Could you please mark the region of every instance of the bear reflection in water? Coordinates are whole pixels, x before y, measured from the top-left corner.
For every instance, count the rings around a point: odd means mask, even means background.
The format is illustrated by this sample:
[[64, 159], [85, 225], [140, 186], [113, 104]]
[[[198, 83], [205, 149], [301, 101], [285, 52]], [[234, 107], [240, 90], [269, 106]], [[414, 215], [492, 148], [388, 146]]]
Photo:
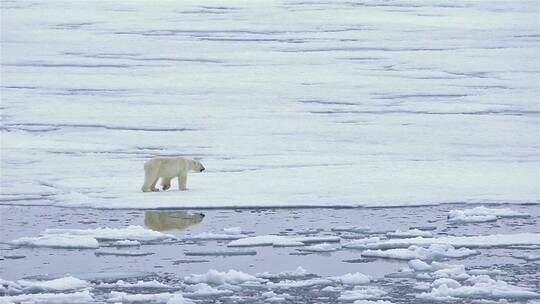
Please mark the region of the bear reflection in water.
[[185, 211], [175, 211], [171, 212], [159, 211], [145, 211], [145, 217], [144, 222], [146, 226], [153, 230], [157, 231], [178, 230], [182, 230], [199, 223], [202, 221], [205, 215], [202, 213], [192, 213]]

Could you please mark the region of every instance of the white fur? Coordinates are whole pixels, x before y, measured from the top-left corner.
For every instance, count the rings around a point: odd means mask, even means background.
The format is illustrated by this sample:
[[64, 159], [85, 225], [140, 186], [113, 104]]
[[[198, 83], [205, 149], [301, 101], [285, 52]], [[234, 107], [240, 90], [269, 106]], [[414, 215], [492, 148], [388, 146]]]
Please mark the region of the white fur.
[[163, 190], [166, 190], [170, 188], [172, 178], [177, 177], [179, 185], [179, 190], [183, 191], [186, 190], [187, 176], [187, 171], [201, 172], [205, 170], [204, 166], [198, 161], [181, 157], [154, 157], [146, 162], [144, 165], [145, 177], [144, 183], [142, 187], [142, 192], [159, 191], [155, 186], [159, 178], [162, 178], [162, 182]]

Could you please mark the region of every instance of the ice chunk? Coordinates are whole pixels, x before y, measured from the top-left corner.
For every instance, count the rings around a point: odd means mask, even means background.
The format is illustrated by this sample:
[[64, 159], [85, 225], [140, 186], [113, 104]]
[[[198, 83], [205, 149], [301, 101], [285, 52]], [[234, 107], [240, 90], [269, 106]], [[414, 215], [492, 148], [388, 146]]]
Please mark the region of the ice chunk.
[[345, 274], [341, 276], [336, 276], [329, 278], [332, 280], [340, 283], [346, 285], [359, 285], [368, 284], [370, 281], [370, 277], [359, 272], [355, 272], [357, 273], [351, 273]]
[[283, 244], [289, 244], [293, 243], [295, 245], [299, 243], [308, 244], [322, 243], [329, 242], [339, 242], [341, 238], [337, 237], [295, 237], [276, 235], [263, 235], [257, 236], [244, 238], [232, 241], [227, 246], [234, 247], [264, 246], [273, 246], [271, 245], [283, 246]]
[[[520, 233], [518, 234], [499, 234], [489, 235], [467, 236], [448, 236], [429, 238], [418, 237], [414, 238], [383, 240], [376, 242], [369, 242], [362, 244], [363, 248], [375, 249], [404, 248], [414, 245], [423, 246], [434, 244], [447, 244], [457, 247], [480, 248], [499, 247], [503, 246], [522, 245], [536, 245], [540, 244], [540, 233]], [[349, 247], [348, 244], [344, 247]]]
[[385, 291], [377, 287], [365, 286], [367, 287], [356, 286], [354, 289], [345, 291], [340, 295], [338, 299], [342, 301], [352, 301], [366, 299], [378, 299], [387, 294]]
[[417, 236], [424, 237], [431, 237], [433, 234], [430, 232], [417, 229], [410, 229], [412, 230], [405, 231], [397, 230], [393, 232], [388, 232], [386, 235], [389, 237], [413, 237]]
[[118, 280], [117, 282], [113, 283], [101, 283], [95, 286], [96, 288], [105, 289], [115, 289], [119, 288], [132, 289], [171, 289], [175, 287], [159, 282], [155, 280], [149, 281], [139, 281], [135, 283], [129, 283], [122, 280]]
[[177, 304], [191, 304], [195, 303], [191, 300], [184, 298], [182, 294], [178, 293], [168, 293], [146, 294], [129, 294], [124, 292], [120, 292], [112, 291], [109, 295], [107, 301], [113, 303], [154, 303]]
[[250, 281], [261, 282], [265, 282], [266, 280], [253, 276], [243, 272], [234, 270], [230, 270], [226, 272], [222, 272], [212, 269], [204, 274], [193, 274], [184, 278], [187, 283], [205, 283], [209, 284], [218, 285], [228, 284], [235, 285], [246, 282]]
[[506, 208], [488, 208], [484, 206], [480, 206], [475, 208], [462, 210], [451, 210], [448, 215], [448, 220], [451, 222], [483, 222], [494, 221], [499, 218], [508, 217], [529, 217], [529, 214], [523, 213]]
[[322, 244], [318, 244], [298, 249], [298, 250], [302, 251], [311, 252], [332, 252], [336, 251], [341, 248], [341, 246], [337, 246], [333, 244], [325, 243], [320, 243]]
[[285, 271], [277, 273], [271, 273], [267, 272], [256, 274], [257, 277], [265, 279], [295, 279], [304, 278], [309, 276], [313, 276], [313, 274], [309, 274], [305, 269], [300, 266], [298, 266], [296, 270], [290, 271]]
[[235, 235], [241, 235], [242, 233], [242, 229], [239, 227], [231, 227], [229, 228], [224, 228], [223, 231], [224, 234]]
[[33, 292], [57, 292], [70, 291], [82, 289], [88, 287], [90, 284], [86, 281], [76, 278], [72, 276], [50, 280], [45, 281], [41, 281], [19, 280], [17, 283], [24, 288], [24, 292], [29, 292], [30, 289]]
[[508, 299], [517, 299], [538, 298], [540, 295], [531, 289], [510, 285], [503, 281], [491, 279], [490, 277], [483, 275], [479, 276], [473, 276], [465, 282], [469, 285], [463, 285], [454, 280], [450, 281], [448, 279], [442, 280], [437, 280], [433, 285], [433, 289], [429, 292], [419, 294], [417, 297], [421, 299], [430, 300], [453, 300], [461, 298], [484, 299], [497, 299], [501, 298]]
[[326, 286], [334, 284], [334, 281], [330, 279], [320, 278], [314, 278], [312, 279], [295, 281], [297, 280], [284, 280], [277, 283], [270, 283], [266, 284], [271, 288], [292, 289], [290, 288], [304, 288], [316, 286]]
[[345, 232], [362, 233], [366, 232], [370, 230], [370, 227], [362, 226], [339, 226], [331, 229], [332, 231], [339, 232]]
[[240, 256], [255, 255], [258, 253], [254, 250], [221, 250], [217, 249], [219, 250], [199, 251], [186, 251], [183, 253], [187, 256]]
[[[93, 282], [115, 282], [119, 280], [134, 279], [140, 279], [148, 277], [155, 275], [151, 272], [132, 272], [92, 272], [76, 273], [72, 273], [69, 275], [82, 280]], [[44, 275], [28, 276], [23, 279], [30, 280], [51, 280], [65, 277], [65, 274], [49, 274], [48, 275]]]
[[362, 256], [409, 260], [417, 259], [422, 260], [432, 260], [446, 258], [460, 258], [479, 254], [479, 251], [463, 248], [455, 249], [452, 245], [438, 244], [433, 244], [428, 248], [413, 245], [406, 249], [400, 248], [385, 250], [367, 250], [362, 252]]
[[130, 240], [122, 240], [114, 242], [110, 245], [117, 247], [128, 247], [135, 246], [139, 246], [142, 244], [138, 241]]
[[389, 301], [383, 300], [357, 300], [352, 304], [394, 304], [394, 303]]
[[224, 228], [221, 233], [204, 232], [196, 235], [190, 236], [185, 237], [184, 240], [234, 240], [246, 237], [246, 235], [242, 233], [241, 227], [232, 227], [230, 228]]
[[363, 249], [368, 248], [369, 244], [377, 244], [382, 240], [378, 237], [371, 237], [369, 238], [357, 239], [347, 243], [342, 246], [346, 248]]
[[103, 255], [122, 256], [145, 256], [154, 254], [153, 252], [137, 251], [124, 251], [116, 250], [118, 251], [109, 250], [105, 250], [99, 249], [94, 252], [94, 254], [98, 256]]
[[85, 229], [47, 229], [41, 234], [48, 235], [53, 235], [64, 234], [82, 236], [90, 236], [98, 240], [108, 240], [112, 241], [117, 240], [121, 240], [152, 241], [159, 241], [177, 239], [174, 235], [162, 233], [160, 232], [147, 229], [141, 226], [130, 225], [130, 226], [123, 228], [107, 228]]
[[94, 249], [99, 248], [99, 243], [94, 237], [81, 235], [59, 234], [54, 234], [52, 235], [44, 235], [36, 237], [22, 237], [18, 239], [11, 241], [12, 244], [20, 246], [39, 247], [59, 248], [82, 249]]
[[429, 271], [432, 269], [431, 265], [430, 265], [425, 262], [418, 259], [413, 259], [415, 260], [410, 260], [408, 263], [409, 266], [416, 271]]
[[75, 304], [82, 303], [86, 304], [95, 302], [94, 301], [92, 294], [87, 290], [77, 292], [69, 293], [45, 293], [27, 294], [14, 296], [10, 296], [0, 297], [0, 303], [10, 304], [13, 303], [64, 303]]
[[186, 290], [190, 292], [188, 296], [193, 298], [200, 297], [221, 296], [232, 295], [234, 292], [230, 290], [224, 289], [217, 289], [208, 285], [209, 284], [203, 283], [196, 283], [198, 284], [188, 286], [187, 285]]

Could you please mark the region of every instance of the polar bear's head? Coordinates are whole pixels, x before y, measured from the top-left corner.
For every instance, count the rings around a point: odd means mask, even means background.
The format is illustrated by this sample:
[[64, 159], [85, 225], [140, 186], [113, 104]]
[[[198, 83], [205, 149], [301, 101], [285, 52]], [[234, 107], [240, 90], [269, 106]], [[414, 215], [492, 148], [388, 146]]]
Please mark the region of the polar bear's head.
[[200, 162], [195, 160], [191, 160], [189, 163], [189, 169], [196, 172], [201, 172], [205, 170], [205, 168]]

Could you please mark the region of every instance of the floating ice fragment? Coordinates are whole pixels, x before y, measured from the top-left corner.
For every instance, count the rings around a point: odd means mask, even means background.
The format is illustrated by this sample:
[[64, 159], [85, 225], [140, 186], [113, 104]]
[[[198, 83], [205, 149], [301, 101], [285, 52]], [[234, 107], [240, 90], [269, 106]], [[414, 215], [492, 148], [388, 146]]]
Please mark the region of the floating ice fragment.
[[366, 232], [370, 230], [370, 227], [362, 226], [339, 226], [331, 229], [331, 231], [340, 232], [345, 232], [362, 233]]
[[466, 282], [469, 285], [463, 285], [454, 280], [450, 281], [449, 279], [441, 280], [437, 280], [433, 285], [433, 289], [429, 292], [422, 293], [416, 296], [421, 299], [442, 301], [460, 299], [498, 299], [502, 298], [507, 299], [521, 299], [536, 298], [540, 297], [540, 294], [537, 293], [527, 288], [510, 285], [503, 281], [491, 279], [490, 277], [483, 275], [470, 277]]
[[70, 276], [51, 280], [41, 281], [20, 280], [16, 282], [24, 288], [24, 292], [58, 292], [79, 290], [88, 287], [90, 284], [86, 281]]
[[204, 283], [216, 285], [228, 284], [235, 285], [246, 282], [251, 281], [262, 282], [266, 281], [266, 280], [250, 275], [246, 273], [234, 270], [230, 270], [226, 272], [222, 272], [212, 269], [204, 274], [193, 274], [184, 278], [187, 283]]
[[332, 252], [336, 251], [341, 248], [341, 246], [327, 243], [323, 243], [319, 244], [313, 245], [298, 249], [298, 250], [302, 251], [311, 252]]
[[142, 244], [138, 241], [130, 240], [121, 240], [119, 241], [114, 242], [110, 245], [118, 247], [128, 247], [135, 246], [139, 246]]
[[359, 272], [355, 272], [357, 273], [350, 273], [339, 276], [331, 277], [330, 279], [345, 285], [359, 285], [368, 284], [370, 281], [370, 277]]
[[188, 286], [187, 285], [186, 290], [190, 292], [187, 296], [194, 298], [200, 297], [221, 296], [232, 295], [234, 292], [230, 290], [224, 289], [217, 289], [208, 285], [209, 284], [203, 283], [196, 283], [198, 284]]
[[107, 302], [114, 303], [153, 303], [176, 304], [193, 304], [194, 302], [188, 299], [185, 299], [182, 294], [178, 293], [169, 293], [147, 294], [129, 294], [124, 292], [120, 292], [112, 291], [109, 295]]
[[129, 283], [122, 280], [118, 280], [117, 282], [113, 283], [101, 283], [95, 286], [96, 288], [105, 289], [114, 289], [118, 288], [135, 289], [171, 289], [175, 287], [161, 283], [155, 280], [149, 281], [139, 281], [135, 283]]
[[141, 226], [130, 225], [130, 226], [123, 228], [107, 228], [85, 229], [47, 229], [41, 234], [48, 235], [64, 234], [82, 236], [90, 236], [98, 240], [124, 240], [149, 241], [158, 241], [176, 239], [174, 235], [162, 233], [160, 232], [147, 229]]
[[338, 299], [342, 301], [352, 301], [366, 299], [378, 299], [383, 296], [387, 294], [385, 291], [377, 287], [364, 287], [356, 286], [354, 289], [345, 291], [340, 295]]
[[405, 231], [397, 230], [393, 232], [388, 232], [386, 235], [389, 237], [413, 237], [417, 236], [424, 237], [431, 237], [433, 234], [430, 232], [417, 229], [410, 229], [412, 230]]
[[409, 260], [415, 259], [424, 260], [433, 260], [445, 258], [460, 258], [479, 254], [479, 251], [463, 248], [455, 249], [453, 246], [444, 244], [433, 244], [428, 247], [430, 248], [425, 248], [413, 245], [406, 249], [400, 248], [385, 250], [367, 250], [362, 252], [362, 256]]
[[145, 256], [154, 254], [153, 252], [137, 251], [119, 251], [105, 250], [99, 249], [94, 252], [94, 254], [98, 256], [102, 255], [121, 256]]
[[92, 295], [88, 290], [81, 291], [72, 293], [46, 293], [26, 294], [14, 296], [10, 296], [0, 297], [0, 303], [4, 304], [21, 303], [63, 303], [76, 304], [83, 303], [85, 304], [94, 302]]
[[331, 243], [340, 241], [339, 237], [330, 237], [325, 236], [317, 237], [295, 237], [276, 235], [262, 235], [260, 236], [256, 236], [244, 238], [236, 240], [230, 242], [227, 246], [232, 247], [238, 247], [261, 246], [283, 246], [284, 244], [289, 245], [293, 244], [296, 245], [300, 243], [304, 244], [308, 244], [325, 243], [329, 242]]
[[258, 253], [254, 250], [213, 250], [209, 251], [186, 251], [183, 253], [187, 256], [240, 256], [255, 255]]
[[22, 237], [18, 239], [11, 241], [12, 244], [20, 246], [37, 247], [62, 248], [75, 249], [94, 249], [99, 248], [99, 244], [96, 239], [90, 236], [85, 236], [65, 234], [57, 234], [53, 235], [46, 235], [35, 237]]
[[257, 277], [265, 279], [295, 279], [304, 278], [309, 276], [313, 276], [313, 274], [309, 274], [305, 269], [300, 266], [298, 266], [296, 270], [290, 271], [285, 271], [277, 273], [273, 273], [265, 272], [257, 274], [256, 275]]
[[488, 208], [484, 206], [480, 206], [475, 208], [462, 210], [451, 210], [448, 215], [448, 221], [458, 223], [483, 222], [495, 221], [499, 218], [510, 217], [529, 217], [529, 214], [523, 213], [506, 208]]

